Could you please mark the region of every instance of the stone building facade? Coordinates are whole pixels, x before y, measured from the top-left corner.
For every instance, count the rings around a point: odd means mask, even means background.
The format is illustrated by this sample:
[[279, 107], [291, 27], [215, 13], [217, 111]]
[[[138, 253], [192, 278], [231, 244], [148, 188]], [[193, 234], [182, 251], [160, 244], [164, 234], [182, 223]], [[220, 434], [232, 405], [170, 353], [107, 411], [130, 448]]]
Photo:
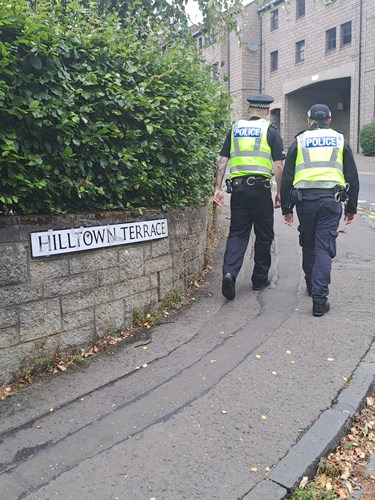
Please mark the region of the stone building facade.
[[[306, 114], [309, 107], [315, 103], [325, 103], [331, 108], [334, 127], [343, 131], [354, 151], [359, 151], [359, 133], [363, 125], [374, 120], [375, 114], [375, 20], [373, 0], [274, 0], [260, 8], [254, 1], [246, 5], [236, 33], [232, 33], [222, 42], [220, 50], [215, 46], [202, 48], [202, 56], [210, 64], [221, 63], [222, 76], [228, 77], [226, 83], [234, 99], [232, 114], [233, 120], [246, 117], [246, 95], [255, 92], [270, 94], [275, 100], [271, 109], [271, 119], [279, 128], [286, 147], [292, 142], [295, 134], [306, 126]], [[193, 35], [199, 40], [200, 33], [197, 29]]]

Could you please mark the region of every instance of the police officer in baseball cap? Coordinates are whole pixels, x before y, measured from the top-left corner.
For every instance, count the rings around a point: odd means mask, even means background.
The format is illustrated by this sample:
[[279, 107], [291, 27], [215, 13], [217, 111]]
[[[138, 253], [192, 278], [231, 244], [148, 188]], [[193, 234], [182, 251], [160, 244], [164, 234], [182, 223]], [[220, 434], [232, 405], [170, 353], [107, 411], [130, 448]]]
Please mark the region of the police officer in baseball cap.
[[[221, 150], [217, 168], [214, 198], [214, 203], [223, 207], [224, 199], [222, 184], [227, 165], [230, 159], [231, 220], [223, 264], [222, 294], [229, 300], [235, 299], [235, 282], [242, 265], [245, 253], [247, 249], [252, 228], [255, 234], [254, 257], [254, 266], [251, 278], [253, 290], [262, 290], [270, 284], [268, 273], [271, 263], [271, 247], [274, 236], [273, 222], [274, 208], [280, 208], [280, 191], [283, 162], [285, 156], [282, 140], [278, 131], [267, 118], [273, 98], [269, 95], [260, 94], [247, 97], [249, 117], [247, 120], [239, 120], [234, 123], [225, 140]], [[273, 172], [275, 177], [277, 187], [274, 204], [272, 200], [271, 188]]]
[[323, 120], [323, 121], [329, 118], [331, 118], [331, 112], [327, 105], [323, 104], [315, 104], [308, 110], [308, 114], [307, 115], [309, 119], [317, 121]]
[[315, 104], [308, 111], [307, 116], [308, 128], [298, 134], [288, 150], [281, 183], [281, 202], [284, 222], [290, 226], [293, 221], [293, 209], [295, 205], [299, 222], [298, 230], [300, 234], [299, 241], [302, 248], [302, 265], [305, 276], [307, 294], [313, 298], [313, 316], [322, 316], [330, 310], [328, 299], [332, 260], [336, 254], [336, 240], [342, 212], [342, 202], [345, 202], [344, 207], [345, 220], [348, 225], [355, 220], [359, 188], [358, 172], [351, 148], [341, 132], [331, 127], [331, 112], [327, 104]]

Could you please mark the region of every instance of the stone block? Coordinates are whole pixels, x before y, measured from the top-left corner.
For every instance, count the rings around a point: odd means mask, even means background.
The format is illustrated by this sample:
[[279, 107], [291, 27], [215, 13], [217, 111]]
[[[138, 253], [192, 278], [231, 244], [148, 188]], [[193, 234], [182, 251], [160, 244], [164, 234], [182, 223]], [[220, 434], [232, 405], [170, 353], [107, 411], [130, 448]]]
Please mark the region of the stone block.
[[43, 259], [35, 260], [31, 260], [29, 264], [30, 271], [30, 278], [32, 282], [42, 282], [56, 278], [60, 278], [69, 275], [69, 269], [68, 260], [65, 258], [56, 258], [50, 257]]
[[169, 238], [164, 238], [164, 239], [152, 241], [151, 244], [151, 256], [152, 258], [157, 257], [163, 255], [168, 255], [170, 252], [170, 242]]
[[138, 244], [136, 245], [126, 245], [120, 248], [118, 252], [119, 256], [119, 265], [130, 269], [130, 270], [139, 268], [143, 263], [145, 257], [144, 254], [144, 250], [146, 245], [142, 244]]
[[43, 297], [43, 287], [41, 283], [36, 284], [30, 284], [16, 285], [4, 287], [0, 288], [0, 303], [2, 307], [7, 307], [22, 304], [33, 301], [41, 300]]
[[0, 349], [3, 348], [12, 346], [18, 344], [20, 339], [18, 325], [16, 326], [5, 328], [0, 328]]
[[78, 349], [80, 348], [85, 349], [90, 347], [93, 345], [95, 338], [95, 332], [91, 326], [85, 326], [69, 331], [65, 331], [60, 337], [60, 347], [62, 350], [71, 349]]
[[64, 315], [73, 312], [92, 307], [96, 304], [99, 304], [111, 301], [114, 297], [112, 288], [108, 287], [100, 287], [96, 289], [84, 292], [80, 292], [67, 296], [61, 298], [62, 311]]
[[61, 331], [62, 325], [62, 320], [61, 316], [60, 303], [59, 299], [49, 299], [51, 300], [46, 300], [34, 302], [27, 304], [21, 305], [19, 309], [20, 327], [20, 338], [22, 342], [25, 342], [43, 337], [47, 335], [53, 335]]
[[92, 272], [101, 269], [109, 269], [118, 265], [118, 249], [109, 248], [94, 251], [82, 252], [80, 254], [74, 255], [70, 254], [69, 259], [69, 264], [70, 274], [79, 274], [85, 272]]
[[27, 257], [27, 253], [23, 244], [21, 243], [5, 243], [0, 245], [0, 286], [4, 286], [28, 282]]
[[119, 269], [118, 267], [110, 267], [112, 268], [102, 269], [96, 271], [97, 279], [98, 286], [110, 286], [114, 284], [116, 284], [121, 281]]
[[95, 307], [95, 327], [97, 336], [102, 337], [102, 336], [115, 331], [115, 332], [119, 329], [124, 327], [125, 319], [125, 309], [123, 300], [119, 300], [108, 303], [100, 305]]
[[64, 278], [60, 278], [52, 280], [44, 284], [45, 297], [52, 297], [68, 295], [76, 293], [78, 290], [83, 291], [97, 288], [97, 278], [94, 273], [90, 274], [82, 273], [83, 274], [68, 277]]
[[63, 315], [62, 320], [63, 327], [63, 331], [69, 331], [77, 329], [83, 326], [89, 326], [94, 330], [94, 311], [93, 307], [88, 309], [85, 309], [72, 312]]
[[38, 367], [41, 363], [45, 363], [45, 360], [51, 360], [52, 365], [54, 357], [60, 348], [60, 334], [50, 335], [44, 335], [46, 336], [19, 345], [19, 352], [21, 363], [21, 367], [24, 368]]
[[0, 329], [15, 326], [19, 325], [18, 324], [18, 309], [14, 307], [15, 308], [8, 308], [0, 309]]
[[145, 266], [145, 274], [147, 275], [161, 271], [171, 268], [172, 268], [172, 257], [169, 255], [164, 255], [162, 256], [156, 257], [146, 261]]
[[150, 288], [150, 278], [147, 276], [143, 276], [139, 278], [130, 279], [117, 284], [113, 288], [114, 297], [117, 301], [117, 299], [126, 298], [138, 293], [145, 292]]
[[0, 386], [5, 385], [11, 382], [13, 378], [17, 371], [19, 371], [21, 365], [21, 361], [20, 350], [18, 346], [14, 346], [4, 349], [0, 349]]

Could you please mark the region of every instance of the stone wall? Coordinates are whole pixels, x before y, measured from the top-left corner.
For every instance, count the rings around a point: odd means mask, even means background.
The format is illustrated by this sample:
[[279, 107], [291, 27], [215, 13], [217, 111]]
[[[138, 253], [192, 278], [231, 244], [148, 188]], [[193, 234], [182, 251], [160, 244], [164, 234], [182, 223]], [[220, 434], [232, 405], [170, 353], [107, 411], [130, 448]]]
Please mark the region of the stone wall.
[[[130, 212], [118, 212], [53, 216], [16, 216], [0, 217], [0, 385], [9, 382], [17, 371], [32, 366], [38, 358], [52, 356], [57, 350], [70, 350], [90, 347], [98, 338], [132, 325], [134, 312], [147, 309], [163, 300], [170, 291], [178, 290], [183, 293], [191, 280], [197, 278], [204, 268], [208, 227], [211, 222], [207, 207], [195, 207], [187, 209], [173, 210], [167, 213], [160, 211], [146, 211], [141, 215]], [[167, 238], [34, 259], [31, 255], [30, 233], [51, 230], [98, 226], [167, 218], [169, 234]]]

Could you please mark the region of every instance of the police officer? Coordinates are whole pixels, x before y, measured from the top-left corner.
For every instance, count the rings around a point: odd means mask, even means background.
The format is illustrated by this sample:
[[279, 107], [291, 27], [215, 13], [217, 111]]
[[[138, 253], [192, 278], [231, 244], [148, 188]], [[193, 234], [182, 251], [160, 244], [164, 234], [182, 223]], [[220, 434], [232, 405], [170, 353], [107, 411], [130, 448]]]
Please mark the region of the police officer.
[[313, 316], [323, 316], [330, 308], [328, 298], [332, 260], [336, 254], [336, 241], [342, 210], [342, 201], [345, 201], [345, 220], [348, 225], [355, 220], [357, 209], [359, 182], [357, 169], [351, 148], [345, 140], [342, 133], [330, 127], [331, 119], [331, 110], [325, 104], [316, 104], [308, 110], [308, 129], [298, 134], [295, 141], [289, 148], [283, 172], [281, 188], [281, 198], [283, 218], [286, 224], [291, 225], [293, 220], [293, 208], [295, 204], [299, 222], [299, 241], [302, 248], [302, 265], [305, 276], [307, 294], [313, 297]]
[[[222, 290], [223, 295], [231, 301], [235, 296], [235, 281], [241, 268], [253, 225], [255, 234], [254, 265], [252, 276], [253, 290], [260, 290], [269, 285], [268, 274], [271, 263], [271, 245], [274, 238], [273, 220], [273, 209], [281, 207], [280, 198], [280, 191], [283, 162], [285, 155], [281, 138], [277, 130], [267, 118], [273, 98], [262, 94], [248, 97], [249, 120], [240, 120], [234, 123], [224, 142], [217, 166], [214, 201], [219, 206], [223, 206], [224, 202], [222, 184], [228, 162], [230, 158], [231, 210], [231, 223], [224, 256]], [[271, 181], [273, 170], [276, 179], [277, 191], [275, 197], [275, 205], [273, 206], [271, 191]]]

